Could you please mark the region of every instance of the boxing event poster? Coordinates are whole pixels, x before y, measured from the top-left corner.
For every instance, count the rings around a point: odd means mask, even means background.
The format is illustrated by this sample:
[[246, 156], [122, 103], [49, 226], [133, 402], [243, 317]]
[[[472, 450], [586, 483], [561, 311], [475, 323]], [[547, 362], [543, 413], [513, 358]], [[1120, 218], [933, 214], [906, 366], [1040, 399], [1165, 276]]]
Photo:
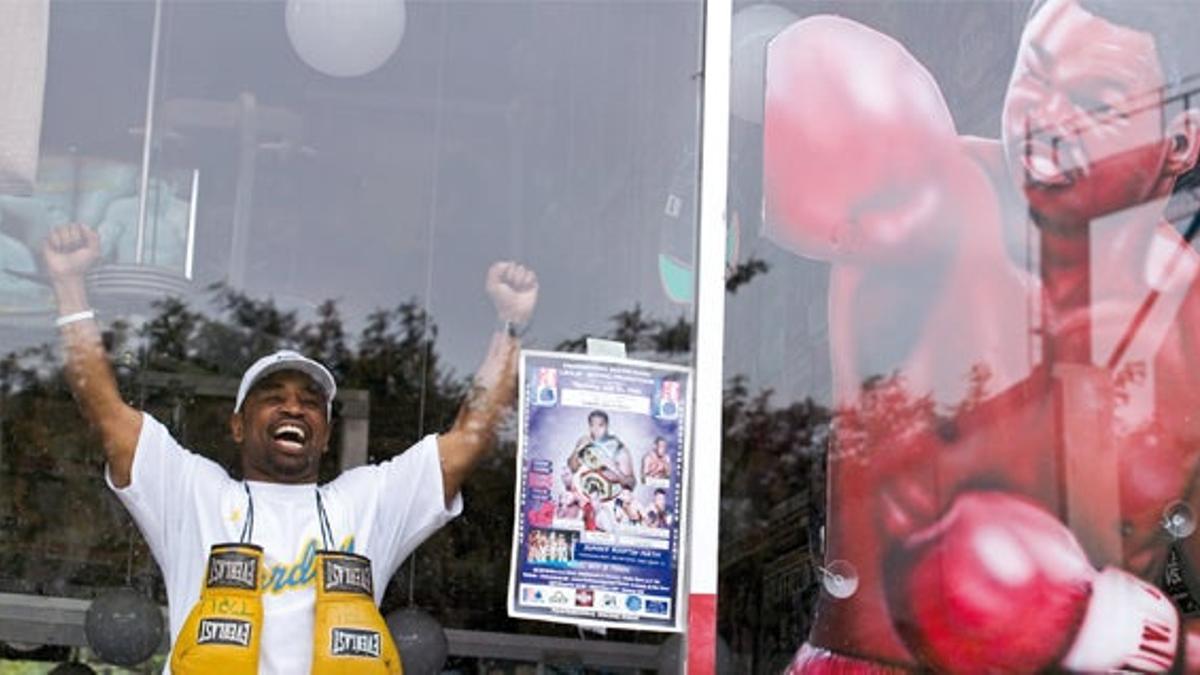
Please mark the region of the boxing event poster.
[[520, 370], [519, 464], [516, 491], [516, 510], [508, 604], [509, 616], [598, 627], [667, 631], [681, 631], [683, 501], [688, 457], [688, 393], [690, 370], [678, 366], [574, 354], [522, 351]]

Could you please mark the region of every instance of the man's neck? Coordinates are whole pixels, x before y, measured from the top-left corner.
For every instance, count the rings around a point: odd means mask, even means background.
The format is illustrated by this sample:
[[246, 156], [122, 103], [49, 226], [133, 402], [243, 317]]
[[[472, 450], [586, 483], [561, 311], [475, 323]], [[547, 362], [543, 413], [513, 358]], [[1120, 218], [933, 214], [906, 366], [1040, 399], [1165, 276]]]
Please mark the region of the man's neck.
[[[1149, 269], [1152, 246], [1162, 234], [1165, 199], [1155, 199], [1125, 210], [1097, 218], [1088, 223], [1066, 227], [1040, 226], [1040, 267], [1046, 303], [1046, 319], [1053, 332], [1069, 323], [1075, 326], [1076, 339], [1090, 334], [1091, 315], [1098, 304], [1135, 302], [1144, 297], [1148, 289], [1148, 276], [1156, 273]], [[1059, 358], [1091, 360], [1085, 343], [1069, 347], [1065, 342], [1056, 349]]]
[[1155, 199], [1125, 210], [1099, 217], [1087, 223], [1064, 226], [1042, 225], [1040, 235], [1043, 278], [1052, 285], [1060, 275], [1069, 278], [1078, 278], [1081, 270], [1091, 270], [1090, 277], [1100, 274], [1110, 279], [1114, 274], [1123, 279], [1130, 273], [1142, 275], [1151, 246], [1164, 222], [1162, 213], [1167, 199]]
[[271, 476], [253, 471], [247, 471], [243, 469], [242, 477], [244, 481], [255, 484], [286, 487], [293, 486], [306, 486], [311, 487], [317, 484], [318, 480], [318, 475], [281, 478], [277, 476]]

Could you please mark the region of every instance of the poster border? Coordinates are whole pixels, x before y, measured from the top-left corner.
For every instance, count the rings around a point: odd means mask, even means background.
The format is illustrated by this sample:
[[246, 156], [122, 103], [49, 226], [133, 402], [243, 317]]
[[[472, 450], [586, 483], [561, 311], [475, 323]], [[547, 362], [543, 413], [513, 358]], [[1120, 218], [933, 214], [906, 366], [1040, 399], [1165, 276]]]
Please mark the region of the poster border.
[[[508, 583], [506, 587], [506, 609], [511, 618], [575, 625], [584, 628], [629, 630], [681, 634], [685, 632], [688, 609], [686, 586], [688, 579], [688, 545], [690, 541], [690, 482], [692, 451], [692, 429], [694, 422], [694, 370], [691, 366], [627, 358], [593, 355], [581, 353], [521, 349], [518, 356], [518, 388], [516, 474], [516, 483], [514, 493], [514, 514]], [[530, 356], [616, 364], [664, 371], [685, 373], [688, 379], [687, 414], [683, 431], [683, 446], [679, 455], [683, 465], [681, 472], [679, 515], [677, 534], [679, 541], [673, 597], [675, 612], [671, 624], [648, 624], [561, 614], [527, 612], [517, 608], [515, 601], [519, 572], [520, 539], [518, 529], [522, 516], [522, 489], [525, 478], [522, 471], [526, 458], [525, 428], [527, 360]]]

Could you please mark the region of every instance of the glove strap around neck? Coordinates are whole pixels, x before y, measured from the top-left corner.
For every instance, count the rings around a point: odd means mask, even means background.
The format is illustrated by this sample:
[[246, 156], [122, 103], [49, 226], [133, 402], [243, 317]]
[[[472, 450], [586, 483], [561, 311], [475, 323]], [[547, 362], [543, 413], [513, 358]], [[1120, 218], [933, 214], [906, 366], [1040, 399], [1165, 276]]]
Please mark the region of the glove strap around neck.
[[[320, 490], [314, 487], [315, 500], [320, 524], [323, 548], [328, 550], [334, 548], [334, 539], [328, 516], [323, 504]], [[248, 483], [243, 480], [242, 485], [247, 498], [247, 514], [239, 539], [240, 543], [246, 544], [252, 542], [254, 529], [254, 499]]]

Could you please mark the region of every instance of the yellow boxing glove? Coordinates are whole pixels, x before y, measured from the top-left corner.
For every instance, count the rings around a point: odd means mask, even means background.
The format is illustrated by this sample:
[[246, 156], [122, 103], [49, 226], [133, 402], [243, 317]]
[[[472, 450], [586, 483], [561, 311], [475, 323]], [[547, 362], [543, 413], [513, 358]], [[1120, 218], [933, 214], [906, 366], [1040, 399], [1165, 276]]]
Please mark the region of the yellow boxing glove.
[[263, 616], [260, 575], [263, 549], [251, 544], [216, 544], [211, 549], [200, 599], [193, 608], [179, 633], [172, 652], [171, 671], [178, 675], [217, 673], [224, 675], [252, 675], [257, 674]]
[[314, 626], [314, 650], [312, 673], [319, 675], [348, 675], [403, 674], [399, 655], [386, 625], [375, 604], [373, 593], [373, 581], [370, 559], [351, 553], [324, 550], [318, 552], [316, 558], [317, 579]]

